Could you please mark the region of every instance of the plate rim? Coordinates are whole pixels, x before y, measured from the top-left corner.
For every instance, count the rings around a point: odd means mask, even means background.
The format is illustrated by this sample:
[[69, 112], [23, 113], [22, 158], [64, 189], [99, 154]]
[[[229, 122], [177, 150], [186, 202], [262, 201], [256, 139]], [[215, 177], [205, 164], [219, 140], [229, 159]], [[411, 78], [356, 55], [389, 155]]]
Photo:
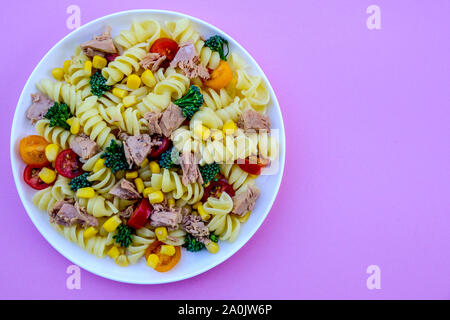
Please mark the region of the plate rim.
[[[239, 42], [222, 30], [206, 21], [181, 12], [157, 9], [135, 9], [116, 12], [100, 17], [86, 23], [69, 33], [51, 47], [35, 66], [24, 85], [15, 109], [11, 127], [10, 144], [10, 162], [16, 188], [21, 202], [28, 216], [32, 221], [34, 226], [49, 244], [59, 253], [71, 262], [89, 272], [103, 278], [123, 283], [148, 285], [149, 284], [160, 284], [177, 282], [194, 277], [212, 269], [230, 258], [238, 251], [248, 243], [248, 242], [260, 228], [272, 208], [279, 191], [284, 174], [286, 145], [284, 122], [283, 115], [277, 98], [272, 86], [263, 70], [255, 59]], [[275, 187], [274, 191], [262, 217], [252, 230], [246, 234], [246, 238], [241, 245], [236, 245], [231, 249], [229, 254], [206, 266], [199, 267], [196, 271], [173, 278], [152, 279], [157, 281], [134, 281], [120, 278], [114, 274], [102, 273], [90, 267], [91, 263], [84, 263], [84, 261], [76, 261], [65, 252], [57, 248], [49, 239], [47, 233], [40, 228], [39, 224], [32, 214], [28, 211], [28, 205], [24, 200], [25, 195], [19, 186], [20, 176], [18, 170], [14, 170], [14, 159], [16, 141], [12, 140], [16, 134], [18, 117], [17, 106], [22, 105], [25, 98], [25, 89], [29, 86], [34, 74], [39, 67], [46, 59], [52, 51], [68, 38], [93, 24], [118, 16], [125, 15], [146, 13], [151, 14], [167, 14], [187, 18], [200, 24], [204, 24], [209, 28], [223, 34], [245, 53], [251, 59], [252, 63], [264, 80], [267, 85], [276, 110], [279, 114], [280, 118], [279, 153], [279, 178]]]

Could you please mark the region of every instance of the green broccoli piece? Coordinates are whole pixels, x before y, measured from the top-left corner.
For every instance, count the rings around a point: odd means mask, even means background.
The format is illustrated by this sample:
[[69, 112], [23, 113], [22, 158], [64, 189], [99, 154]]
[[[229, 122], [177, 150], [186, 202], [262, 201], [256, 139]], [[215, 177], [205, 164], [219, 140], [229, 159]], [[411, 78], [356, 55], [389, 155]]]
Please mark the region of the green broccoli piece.
[[92, 182], [88, 181], [87, 178], [89, 174], [89, 172], [86, 172], [79, 176], [72, 179], [69, 183], [70, 186], [72, 191], [76, 191], [80, 188], [88, 187], [92, 186]]
[[203, 96], [200, 91], [199, 87], [195, 86], [196, 85], [191, 85], [187, 93], [181, 98], [174, 101], [174, 103], [178, 106], [183, 109], [183, 114], [187, 119], [191, 119], [194, 114], [199, 110], [199, 108], [203, 103]]
[[129, 168], [129, 165], [126, 159], [123, 146], [122, 144], [118, 144], [115, 140], [112, 140], [109, 147], [106, 148], [106, 150], [100, 157], [105, 159], [105, 166], [112, 169], [113, 173], [115, 173], [120, 170], [125, 170]]
[[175, 166], [179, 163], [179, 158], [180, 158], [178, 150], [177, 151], [175, 147], [171, 148], [173, 149], [167, 150], [161, 155], [161, 158], [159, 162], [160, 166], [164, 168], [169, 169]]
[[90, 77], [91, 93], [96, 96], [100, 98], [105, 93], [103, 92], [108, 91], [112, 88], [110, 87], [112, 86], [106, 85], [106, 79], [105, 79], [100, 71], [98, 71]]
[[199, 166], [200, 173], [201, 173], [204, 185], [208, 184], [210, 181], [215, 179], [216, 175], [220, 172], [220, 168], [218, 164], [214, 162], [214, 163], [203, 165], [205, 166]]
[[[205, 248], [205, 246], [202, 242], [198, 241], [195, 237], [189, 234], [186, 234], [184, 243], [182, 246], [191, 252], [197, 252]], [[218, 236], [214, 234], [210, 234], [209, 237], [210, 240], [217, 243], [218, 241]]]
[[[222, 37], [218, 35], [215, 35], [206, 40], [204, 44], [205, 47], [209, 47], [212, 51], [216, 51], [219, 52], [220, 58], [225, 61], [227, 60], [227, 55], [229, 54], [229, 50], [228, 41]], [[226, 46], [226, 55], [224, 52], [224, 46]]]
[[133, 229], [125, 224], [120, 224], [117, 229], [117, 233], [113, 236], [113, 239], [115, 239], [115, 242], [120, 244], [123, 247], [127, 248], [132, 242], [133, 235], [132, 233]]
[[67, 130], [71, 130], [69, 125], [66, 121], [70, 118], [73, 116], [72, 115], [70, 109], [68, 105], [64, 103], [59, 103], [55, 102], [53, 106], [49, 108], [47, 112], [44, 117], [50, 120], [50, 127], [57, 126], [61, 127]]

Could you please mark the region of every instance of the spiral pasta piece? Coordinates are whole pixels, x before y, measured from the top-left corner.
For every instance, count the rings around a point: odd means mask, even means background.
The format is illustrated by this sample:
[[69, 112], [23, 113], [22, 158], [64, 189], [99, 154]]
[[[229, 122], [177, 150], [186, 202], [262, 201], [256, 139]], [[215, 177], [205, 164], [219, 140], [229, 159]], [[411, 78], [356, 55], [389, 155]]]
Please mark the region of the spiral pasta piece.
[[204, 105], [213, 110], [217, 110], [222, 108], [230, 104], [233, 100], [232, 96], [229, 94], [225, 88], [220, 89], [218, 94], [216, 90], [215, 90], [211, 88], [206, 88], [202, 90], [202, 93], [204, 101]]
[[227, 179], [229, 184], [233, 186], [233, 189], [237, 192], [244, 189], [246, 186], [254, 184], [255, 178], [246, 172], [241, 169], [238, 165], [234, 164], [220, 164], [220, 170], [221, 174]]
[[140, 22], [134, 22], [129, 30], [121, 30], [120, 35], [114, 38], [115, 43], [126, 49], [127, 49], [139, 43], [146, 42], [150, 45], [157, 39], [161, 36], [161, 26], [157, 21], [153, 20], [147, 20]]
[[117, 57], [116, 59], [108, 64], [108, 66], [102, 69], [102, 74], [105, 78], [107, 80], [106, 85], [113, 85], [122, 80], [125, 76], [129, 76], [133, 71], [136, 72], [140, 69], [139, 63], [147, 53], [146, 44], [144, 43], [140, 43], [126, 50], [122, 55]]
[[232, 242], [236, 239], [239, 233], [240, 229], [240, 223], [237, 217], [233, 216], [230, 214], [233, 207], [233, 202], [230, 196], [226, 192], [222, 192], [221, 197], [218, 199], [213, 197], [209, 197], [207, 201], [203, 205], [205, 212], [211, 215], [212, 217], [207, 226], [208, 226], [209, 231], [219, 236], [220, 240]]
[[60, 175], [59, 174], [52, 188], [52, 195], [55, 199], [59, 201], [60, 200], [70, 199], [74, 198], [75, 193], [71, 190], [69, 183], [71, 180], [67, 178]]
[[96, 141], [101, 148], [105, 148], [110, 145], [111, 140], [115, 139], [115, 136], [111, 133], [111, 129], [103, 119], [99, 112], [97, 101], [97, 97], [93, 96], [87, 98], [79, 107], [76, 111], [76, 116], [80, 119], [80, 123], [83, 125], [83, 129], [86, 134], [89, 135], [91, 140]]
[[254, 109], [260, 112], [264, 112], [266, 107], [270, 101], [270, 94], [261, 76], [250, 76], [246, 71], [242, 70], [238, 70], [236, 73], [237, 80], [236, 87], [241, 93], [245, 97], [246, 97]]
[[76, 54], [72, 57], [70, 66], [69, 66], [67, 74], [65, 74], [65, 78], [66, 82], [74, 86], [76, 90], [83, 92], [88, 95], [91, 95], [90, 88], [90, 78], [91, 74], [84, 69], [85, 63], [90, 59], [82, 52], [79, 46], [76, 51]]
[[110, 201], [106, 199], [101, 195], [96, 194], [93, 198], [86, 199], [84, 198], [76, 198], [76, 200], [80, 206], [85, 208], [87, 212], [95, 217], [107, 217], [119, 212], [119, 209]]
[[180, 246], [184, 244], [186, 232], [180, 228], [179, 229], [173, 230], [168, 232], [168, 234], [166, 240], [163, 240], [162, 242], [168, 245], [176, 246]]
[[102, 195], [108, 193], [111, 188], [113, 187], [116, 182], [115, 176], [110, 168], [104, 167], [94, 173], [93, 171], [96, 161], [100, 159], [101, 153], [99, 153], [92, 157], [84, 164], [82, 168], [84, 171], [91, 172], [86, 179], [91, 182], [93, 187], [95, 191]]
[[132, 264], [136, 263], [142, 256], [144, 256], [145, 252], [149, 245], [155, 241], [156, 237], [154, 232], [146, 226], [136, 230], [136, 234], [133, 237], [132, 242], [126, 251], [126, 255], [128, 259], [128, 261]]
[[41, 92], [49, 96], [49, 98], [56, 102], [61, 103], [66, 103], [69, 107], [73, 115], [76, 109], [83, 101], [86, 97], [90, 95], [90, 88], [87, 92], [78, 90], [73, 86], [69, 84], [63, 82], [57, 81], [56, 82], [49, 79], [43, 79], [37, 83], [36, 86]]
[[33, 204], [41, 210], [45, 211], [49, 211], [58, 200], [55, 198], [52, 192], [52, 186], [46, 188], [35, 193], [35, 194], [32, 199]]
[[69, 131], [57, 126], [50, 127], [50, 121], [47, 119], [42, 119], [37, 122], [35, 126], [37, 133], [43, 137], [48, 141], [55, 144], [59, 145], [61, 148], [65, 149], [69, 148], [70, 143], [74, 136]]

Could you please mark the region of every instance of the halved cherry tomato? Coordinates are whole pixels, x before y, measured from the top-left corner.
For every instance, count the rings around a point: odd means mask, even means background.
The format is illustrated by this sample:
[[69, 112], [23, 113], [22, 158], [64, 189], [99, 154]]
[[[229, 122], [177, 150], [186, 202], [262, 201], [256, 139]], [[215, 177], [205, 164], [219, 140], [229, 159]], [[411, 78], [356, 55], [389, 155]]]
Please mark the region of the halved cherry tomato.
[[139, 229], [141, 228], [147, 223], [148, 219], [153, 211], [153, 207], [150, 204], [147, 198], [143, 198], [129, 219], [127, 223], [128, 226], [133, 228], [135, 229]]
[[179, 47], [176, 41], [173, 40], [168, 38], [158, 38], [152, 45], [150, 49], [151, 54], [152, 53], [158, 53], [162, 56], [166, 56], [166, 60], [164, 61], [162, 65], [163, 67], [167, 67], [169, 63], [173, 60], [178, 51]]
[[164, 255], [160, 253], [161, 246], [165, 244], [159, 241], [155, 241], [149, 245], [145, 252], [145, 256], [147, 261], [149, 254], [156, 254], [159, 258], [159, 262], [155, 269], [156, 271], [161, 272], [166, 272], [173, 268], [179, 261], [181, 257], [181, 251], [179, 246], [175, 246], [175, 255], [171, 256]]
[[226, 61], [221, 60], [218, 67], [214, 70], [211, 72], [210, 79], [205, 81], [204, 82], [204, 86], [205, 85], [216, 90], [219, 90], [225, 87], [229, 84], [233, 77], [233, 75], [232, 71]]
[[19, 145], [19, 152], [21, 157], [26, 164], [44, 166], [50, 164], [45, 155], [45, 148], [49, 143], [42, 137], [38, 135], [32, 135], [22, 138]]
[[238, 160], [237, 162], [240, 168], [244, 171], [250, 174], [257, 175], [261, 173], [262, 168], [266, 167], [270, 162], [271, 161], [258, 157], [250, 157], [245, 159], [244, 158], [244, 163], [242, 163], [242, 160]]
[[71, 149], [66, 149], [59, 153], [55, 161], [55, 168], [58, 173], [64, 177], [72, 179], [82, 174], [83, 172], [82, 168], [82, 164], [79, 160], [78, 155]]
[[34, 189], [39, 190], [45, 189], [46, 188], [50, 186], [50, 185], [44, 182], [39, 178], [39, 174], [42, 169], [45, 166], [33, 165], [27, 165], [25, 168], [23, 176], [24, 180], [28, 185]]
[[150, 158], [158, 158], [164, 152], [169, 148], [170, 144], [170, 140], [167, 138], [163, 136], [159, 136], [161, 143], [160, 145], [155, 148], [157, 149], [152, 149], [151, 153], [149, 155]]
[[219, 198], [221, 193], [224, 192], [228, 193], [232, 198], [235, 194], [235, 192], [233, 188], [228, 182], [225, 178], [221, 178], [216, 181], [211, 181], [209, 185], [205, 188], [203, 197], [202, 198], [202, 202], [206, 202], [209, 197], [212, 196], [218, 198]]

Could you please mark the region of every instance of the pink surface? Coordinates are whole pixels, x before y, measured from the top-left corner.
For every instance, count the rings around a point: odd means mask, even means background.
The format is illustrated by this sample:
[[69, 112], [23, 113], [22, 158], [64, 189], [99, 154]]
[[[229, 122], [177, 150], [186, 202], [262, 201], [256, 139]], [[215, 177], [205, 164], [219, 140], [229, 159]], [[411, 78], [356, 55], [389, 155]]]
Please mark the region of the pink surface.
[[[0, 236], [3, 247], [0, 265], [0, 298], [65, 299], [312, 299], [339, 299], [450, 298], [450, 214], [450, 150], [449, 146], [450, 86], [449, 1], [356, 1], [302, 1], [225, 1], [212, 6], [210, 1], [87, 1], [30, 1], [18, 0], [5, 3], [0, 14], [2, 41], [14, 50], [3, 50], [0, 61], [3, 78], [1, 89], [3, 113], [0, 142], [5, 155], [0, 159], [3, 168], [0, 200], [3, 227]], [[118, 11], [142, 8], [166, 9], [190, 14], [213, 24], [230, 34], [252, 54], [266, 73], [278, 97], [285, 121], [287, 141], [287, 160], [283, 182], [277, 199], [266, 221], [252, 239], [228, 261], [195, 278], [167, 285], [143, 286], [117, 283], [82, 271], [81, 290], [68, 290], [66, 268], [72, 263], [56, 252], [35, 229], [19, 200], [10, 170], [9, 145], [10, 128], [17, 100], [30, 73], [47, 51], [69, 31], [66, 27], [66, 9], [71, 3], [81, 7], [82, 23]], [[368, 30], [366, 8], [373, 3], [381, 7], [382, 30]], [[381, 270], [381, 290], [369, 290], [366, 286], [368, 265], [378, 265]]]

